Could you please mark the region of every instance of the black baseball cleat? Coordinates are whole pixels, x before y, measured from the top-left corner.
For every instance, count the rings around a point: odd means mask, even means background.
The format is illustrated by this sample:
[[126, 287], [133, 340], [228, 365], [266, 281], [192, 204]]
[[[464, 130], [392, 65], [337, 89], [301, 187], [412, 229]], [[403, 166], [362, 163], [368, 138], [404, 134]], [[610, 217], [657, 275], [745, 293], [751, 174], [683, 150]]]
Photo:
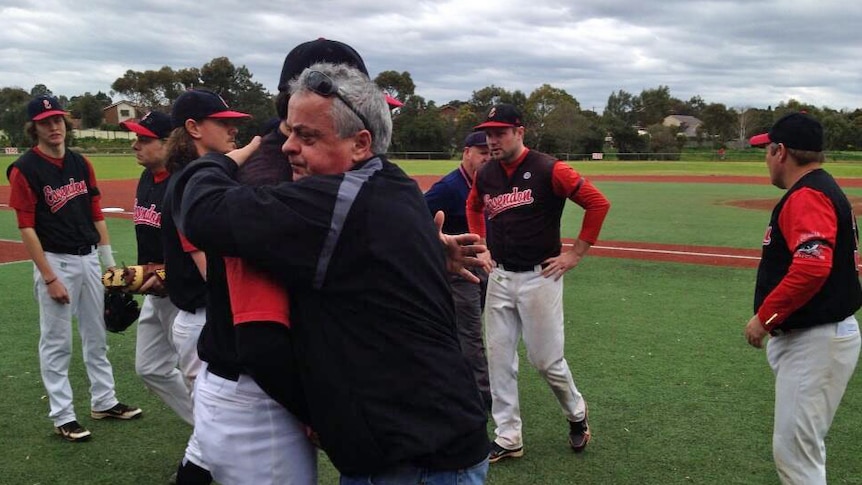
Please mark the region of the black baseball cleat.
[[76, 421], [72, 421], [55, 428], [55, 433], [59, 435], [64, 439], [71, 442], [79, 442], [89, 440], [91, 436], [91, 432], [84, 428]]
[[94, 419], [101, 419], [108, 418], [124, 420], [128, 420], [140, 417], [142, 415], [142, 411], [139, 407], [130, 406], [120, 403], [119, 403], [109, 409], [102, 411], [91, 410], [91, 417]]
[[495, 442], [492, 442], [491, 450], [488, 457], [489, 463], [495, 463], [505, 458], [518, 458], [524, 455], [523, 446], [515, 449], [506, 449], [502, 447]]
[[569, 427], [570, 429], [568, 439], [570, 445], [575, 452], [582, 452], [589, 442], [591, 438], [591, 434], [588, 422], [588, 412], [586, 409], [585, 412], [584, 419], [576, 422], [569, 422]]

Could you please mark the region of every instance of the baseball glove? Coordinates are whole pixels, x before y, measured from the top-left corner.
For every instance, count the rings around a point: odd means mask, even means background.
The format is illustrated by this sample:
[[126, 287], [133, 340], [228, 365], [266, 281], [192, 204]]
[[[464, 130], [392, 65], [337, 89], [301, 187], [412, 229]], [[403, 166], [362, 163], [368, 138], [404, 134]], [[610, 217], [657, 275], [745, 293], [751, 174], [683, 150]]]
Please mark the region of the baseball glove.
[[118, 333], [123, 332], [137, 320], [140, 314], [140, 310], [137, 302], [131, 294], [120, 292], [105, 292], [104, 319], [106, 329], [111, 332]]
[[103, 274], [102, 279], [103, 284], [109, 292], [120, 292], [146, 294], [152, 294], [162, 296], [166, 296], [166, 290], [164, 283], [166, 276], [163, 264], [151, 264], [130, 266], [109, 269]]

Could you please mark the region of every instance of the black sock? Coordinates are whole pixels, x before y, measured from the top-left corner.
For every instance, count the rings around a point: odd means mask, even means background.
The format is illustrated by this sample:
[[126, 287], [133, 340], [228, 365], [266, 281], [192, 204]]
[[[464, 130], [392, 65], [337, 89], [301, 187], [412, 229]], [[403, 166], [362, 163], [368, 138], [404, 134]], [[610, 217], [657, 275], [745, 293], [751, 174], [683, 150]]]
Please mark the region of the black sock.
[[212, 483], [213, 479], [209, 471], [197, 465], [191, 461], [185, 458], [184, 457], [177, 470], [177, 485], [208, 485]]

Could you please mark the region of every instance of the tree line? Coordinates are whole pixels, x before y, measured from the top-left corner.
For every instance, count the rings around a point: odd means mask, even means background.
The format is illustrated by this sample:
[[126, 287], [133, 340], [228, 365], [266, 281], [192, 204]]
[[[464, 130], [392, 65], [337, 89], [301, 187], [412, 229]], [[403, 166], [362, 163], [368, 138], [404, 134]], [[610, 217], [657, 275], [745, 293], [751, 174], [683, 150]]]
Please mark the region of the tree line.
[[[494, 104], [503, 102], [517, 105], [525, 113], [526, 145], [548, 153], [584, 154], [613, 150], [625, 158], [662, 158], [678, 154], [686, 143], [708, 148], [743, 147], [748, 137], [768, 130], [772, 123], [787, 112], [804, 110], [819, 118], [826, 128], [826, 150], [856, 150], [862, 147], [862, 110], [847, 111], [815, 106], [793, 99], [763, 109], [744, 106], [728, 107], [720, 103], [708, 103], [697, 95], [685, 101], [672, 96], [668, 86], [644, 89], [639, 95], [620, 90], [610, 93], [602, 114], [583, 108], [573, 95], [546, 83], [529, 94], [492, 85], [473, 91], [470, 100], [453, 100], [441, 106], [415, 93], [415, 85], [409, 72], [383, 71], [373, 79], [381, 88], [405, 104], [393, 112], [394, 127], [391, 150], [395, 152], [418, 152], [457, 153], [464, 138]], [[255, 80], [246, 66], [236, 66], [226, 57], [217, 57], [200, 67], [138, 71], [129, 70], [113, 82], [109, 93], [85, 93], [69, 98], [63, 95], [57, 96], [73, 117], [81, 120], [82, 128], [118, 128], [104, 126], [102, 112], [117, 96], [146, 110], [155, 109], [169, 112], [171, 101], [189, 88], [205, 88], [217, 92], [233, 107], [254, 115], [253, 121], [242, 126], [239, 137], [246, 140], [260, 132], [275, 115], [273, 94]], [[0, 87], [0, 128], [5, 134], [0, 145], [25, 146], [29, 143], [23, 132], [26, 104], [33, 96], [52, 93], [46, 85], [39, 84], [27, 91], [17, 87]], [[702, 122], [693, 141], [680, 135], [686, 126], [668, 127], [661, 123], [670, 114], [694, 116]]]

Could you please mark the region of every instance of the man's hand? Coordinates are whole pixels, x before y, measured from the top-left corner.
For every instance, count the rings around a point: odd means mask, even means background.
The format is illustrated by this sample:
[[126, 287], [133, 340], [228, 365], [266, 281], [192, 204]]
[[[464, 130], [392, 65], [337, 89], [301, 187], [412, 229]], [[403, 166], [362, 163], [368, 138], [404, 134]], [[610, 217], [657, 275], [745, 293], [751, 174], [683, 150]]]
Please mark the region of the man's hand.
[[234, 161], [240, 167], [259, 147], [261, 142], [261, 136], [255, 136], [248, 144], [241, 148], [236, 149], [229, 152], [226, 155]]
[[47, 289], [49, 297], [58, 303], [65, 304], [70, 304], [70, 299], [68, 291], [60, 279], [56, 279], [49, 285], [47, 285]]
[[542, 275], [547, 278], [554, 277], [555, 281], [558, 280], [567, 272], [578, 265], [580, 261], [589, 249], [591, 245], [583, 240], [578, 239], [574, 244], [572, 249], [562, 253], [558, 256], [546, 259], [543, 263], [545, 267], [542, 271]]
[[435, 214], [434, 221], [437, 226], [440, 240], [445, 247], [447, 259], [446, 264], [448, 272], [459, 275], [468, 281], [479, 284], [479, 278], [471, 272], [468, 268], [483, 268], [490, 271], [489, 265], [490, 257], [483, 258], [478, 256], [487, 252], [487, 247], [482, 244], [476, 244], [481, 238], [476, 234], [447, 235], [442, 232], [442, 228], [445, 216], [441, 210]]
[[762, 348], [764, 338], [768, 332], [763, 326], [758, 316], [755, 314], [749, 321], [745, 327], [744, 334], [749, 344], [756, 348]]

